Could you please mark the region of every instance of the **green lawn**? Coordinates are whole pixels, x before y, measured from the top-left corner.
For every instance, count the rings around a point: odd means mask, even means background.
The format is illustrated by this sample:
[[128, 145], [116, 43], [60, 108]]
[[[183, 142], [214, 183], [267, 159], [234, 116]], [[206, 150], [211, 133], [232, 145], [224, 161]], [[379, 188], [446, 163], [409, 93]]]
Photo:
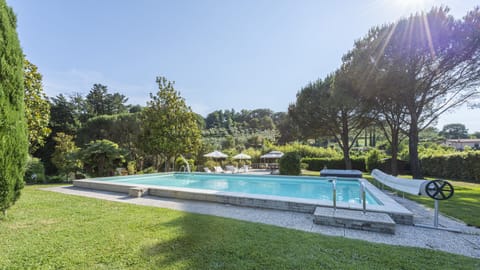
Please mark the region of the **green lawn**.
[[[459, 219], [472, 226], [480, 227], [480, 204], [480, 184], [469, 183], [458, 181], [450, 181], [454, 187], [455, 191], [454, 196], [448, 200], [440, 202], [440, 212], [452, 217]], [[434, 201], [428, 197], [420, 196], [406, 195], [407, 198], [418, 202], [431, 208], [433, 208]], [[370, 174], [364, 172], [363, 177], [376, 185], [377, 183]], [[303, 171], [302, 175], [319, 176], [319, 171]], [[411, 176], [405, 175], [400, 175], [401, 178], [411, 178]], [[428, 179], [434, 179], [433, 177]]]
[[39, 186], [29, 186], [24, 189], [21, 199], [10, 209], [8, 218], [0, 222], [0, 269], [196, 269], [480, 269], [480, 260], [446, 253], [417, 248], [397, 247], [335, 237], [331, 237], [266, 225], [158, 208], [111, 202], [38, 190]]

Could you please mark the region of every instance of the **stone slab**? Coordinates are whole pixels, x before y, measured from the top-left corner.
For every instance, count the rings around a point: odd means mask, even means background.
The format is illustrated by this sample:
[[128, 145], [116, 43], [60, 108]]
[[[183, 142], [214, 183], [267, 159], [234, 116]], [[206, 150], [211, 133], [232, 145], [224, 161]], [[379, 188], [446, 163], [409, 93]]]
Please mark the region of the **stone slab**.
[[375, 212], [366, 212], [343, 209], [337, 209], [322, 207], [316, 207], [314, 214], [314, 223], [324, 225], [334, 226], [354, 229], [378, 232], [385, 233], [394, 234], [396, 225], [392, 218], [388, 214]]
[[130, 197], [137, 197], [135, 198], [141, 197], [148, 192], [148, 189], [140, 187], [134, 187], [129, 189], [128, 193]]

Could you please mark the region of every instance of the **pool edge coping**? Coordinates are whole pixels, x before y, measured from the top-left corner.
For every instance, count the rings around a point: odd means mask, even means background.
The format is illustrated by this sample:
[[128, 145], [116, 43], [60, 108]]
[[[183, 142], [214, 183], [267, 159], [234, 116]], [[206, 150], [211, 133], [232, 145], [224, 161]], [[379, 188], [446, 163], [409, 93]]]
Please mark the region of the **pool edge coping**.
[[[308, 213], [314, 213], [316, 206], [325, 207], [333, 207], [331, 201], [278, 196], [219, 191], [199, 189], [175, 187], [164, 187], [141, 184], [118, 183], [108, 182], [89, 179], [73, 180], [73, 186], [92, 189], [118, 192], [128, 194], [130, 189], [140, 187], [145, 189], [144, 193], [153, 196], [174, 198], [192, 200], [205, 201], [244, 206], [284, 210]], [[413, 224], [413, 213], [385, 194], [367, 180], [362, 178], [355, 178], [359, 181], [364, 182], [366, 189], [383, 205], [367, 205], [366, 210], [370, 212], [388, 213], [397, 223], [411, 225]], [[337, 202], [337, 208], [362, 211], [362, 204], [341, 202]]]

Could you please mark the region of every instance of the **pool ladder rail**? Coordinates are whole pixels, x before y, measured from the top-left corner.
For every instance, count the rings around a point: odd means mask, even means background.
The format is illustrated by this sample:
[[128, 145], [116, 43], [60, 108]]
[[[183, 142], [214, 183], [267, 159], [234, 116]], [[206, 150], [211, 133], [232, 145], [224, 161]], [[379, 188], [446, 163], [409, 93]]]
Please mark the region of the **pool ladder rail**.
[[[361, 180], [360, 182], [360, 196], [362, 203], [362, 207], [364, 215], [366, 212], [366, 190], [365, 185]], [[337, 181], [336, 177], [331, 177], [333, 178], [328, 181], [332, 183], [332, 193], [333, 208], [335, 212], [337, 208], [336, 195], [336, 181]]]

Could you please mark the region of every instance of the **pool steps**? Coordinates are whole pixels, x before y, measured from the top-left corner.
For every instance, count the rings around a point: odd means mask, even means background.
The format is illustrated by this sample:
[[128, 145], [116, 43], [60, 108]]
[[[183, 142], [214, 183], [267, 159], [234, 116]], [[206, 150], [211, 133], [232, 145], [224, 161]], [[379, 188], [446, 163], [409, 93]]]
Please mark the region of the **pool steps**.
[[378, 232], [383, 233], [394, 234], [396, 223], [387, 213], [367, 212], [345, 209], [336, 209], [324, 207], [316, 207], [314, 214], [314, 223], [316, 224], [362, 230]]

